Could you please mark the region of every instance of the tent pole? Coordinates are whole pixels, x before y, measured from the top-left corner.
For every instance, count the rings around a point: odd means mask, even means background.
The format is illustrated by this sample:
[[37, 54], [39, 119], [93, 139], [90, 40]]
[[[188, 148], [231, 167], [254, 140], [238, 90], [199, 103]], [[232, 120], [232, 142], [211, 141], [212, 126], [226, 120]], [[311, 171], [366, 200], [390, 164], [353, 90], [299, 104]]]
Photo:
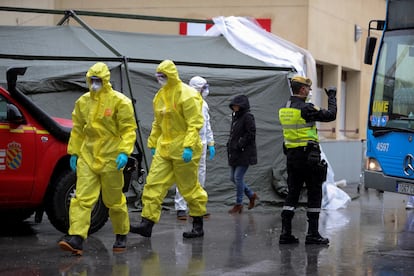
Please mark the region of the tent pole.
[[[118, 13], [98, 12], [90, 11], [76, 10], [76, 14], [80, 16], [91, 16], [102, 17], [123, 19], [140, 20], [156, 21], [173, 22], [186, 22], [208, 24], [214, 24], [213, 20], [203, 19], [185, 18], [154, 16], [131, 14]], [[68, 11], [65, 10], [49, 9], [25, 8], [17, 7], [12, 7], [0, 6], [0, 11], [21, 12], [35, 13], [52, 14], [64, 14]]]
[[128, 89], [130, 93], [131, 101], [133, 102], [133, 106], [135, 118], [138, 128], [138, 136], [139, 142], [137, 143], [142, 153], [145, 165], [146, 170], [148, 173], [148, 164], [143, 146], [141, 128], [139, 124], [138, 116], [136, 111], [135, 104], [135, 99], [133, 98], [132, 89], [129, 73], [128, 64], [128, 59], [124, 56], [107, 42], [95, 31], [79, 18], [74, 11], [71, 10], [66, 12], [65, 18], [72, 17], [84, 28], [100, 42], [118, 57], [122, 58], [122, 61], [125, 67], [126, 75], [127, 79]]
[[138, 144], [142, 153], [145, 165], [146, 172], [149, 172], [149, 169], [147, 160], [144, 148], [142, 137], [141, 128], [139, 123], [138, 114], [135, 107], [136, 100], [133, 95], [132, 91], [132, 87], [130, 77], [128, 66], [128, 59], [124, 55], [123, 59], [123, 63], [125, 67], [127, 83], [129, 92], [130, 92], [130, 97], [133, 104], [134, 113], [136, 122], [138, 127], [138, 140], [139, 138]]
[[139, 124], [138, 116], [136, 111], [135, 104], [135, 99], [133, 98], [132, 89], [129, 72], [128, 65], [128, 59], [124, 56], [107, 42], [95, 31], [79, 18], [73, 10], [71, 10], [66, 12], [67, 16], [65, 17], [72, 17], [84, 28], [100, 42], [118, 57], [122, 58], [122, 61], [125, 67], [126, 75], [127, 79], [128, 89], [130, 93], [131, 101], [133, 102], [133, 106], [135, 118], [138, 128], [138, 136], [139, 141], [138, 146], [139, 146], [143, 156], [146, 171], [148, 172], [148, 164], [143, 146], [141, 128]]
[[105, 41], [103, 37], [102, 37], [95, 31], [87, 25], [84, 21], [79, 18], [73, 10], [67, 11], [67, 12], [71, 18], [72, 17], [84, 28], [93, 36], [106, 47], [113, 53], [117, 56], [122, 58], [122, 54], [113, 47], [107, 42]]
[[63, 25], [63, 22], [64, 24], [67, 20], [68, 22], [71, 15], [70, 12], [66, 11], [65, 10], [65, 14], [64, 16], [57, 24], [58, 26]]

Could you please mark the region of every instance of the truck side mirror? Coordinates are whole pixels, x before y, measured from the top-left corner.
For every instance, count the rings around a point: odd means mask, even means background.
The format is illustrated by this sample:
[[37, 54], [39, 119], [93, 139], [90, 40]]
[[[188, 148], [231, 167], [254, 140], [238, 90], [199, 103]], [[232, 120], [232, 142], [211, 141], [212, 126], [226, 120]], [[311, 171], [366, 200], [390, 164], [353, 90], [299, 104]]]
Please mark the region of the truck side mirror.
[[11, 104], [7, 104], [7, 121], [11, 123], [20, 125], [25, 123], [25, 120], [22, 114], [18, 108], [15, 105]]

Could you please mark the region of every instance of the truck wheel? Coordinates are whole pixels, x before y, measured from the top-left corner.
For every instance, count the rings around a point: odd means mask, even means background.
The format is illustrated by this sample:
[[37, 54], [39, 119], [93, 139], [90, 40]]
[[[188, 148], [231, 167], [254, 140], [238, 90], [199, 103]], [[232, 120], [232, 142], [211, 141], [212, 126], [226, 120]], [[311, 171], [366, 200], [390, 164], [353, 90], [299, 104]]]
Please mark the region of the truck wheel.
[[[51, 223], [56, 229], [64, 233], [67, 233], [69, 228], [69, 211], [70, 201], [75, 195], [76, 174], [73, 172], [64, 172], [56, 178], [49, 191], [45, 206], [46, 212]], [[104, 226], [108, 219], [108, 208], [104, 205], [101, 196], [93, 208], [91, 215], [91, 222], [89, 230], [89, 234], [96, 232]]]

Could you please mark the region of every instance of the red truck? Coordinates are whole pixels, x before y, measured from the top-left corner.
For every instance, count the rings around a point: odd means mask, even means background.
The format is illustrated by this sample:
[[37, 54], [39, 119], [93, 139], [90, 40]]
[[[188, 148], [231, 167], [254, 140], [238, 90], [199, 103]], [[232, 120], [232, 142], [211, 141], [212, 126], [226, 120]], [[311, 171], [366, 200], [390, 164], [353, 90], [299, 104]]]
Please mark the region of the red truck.
[[[26, 68], [12, 68], [7, 71], [7, 91], [0, 86], [0, 218], [10, 223], [24, 220], [35, 214], [35, 222], [40, 223], [45, 211], [51, 224], [59, 231], [67, 233], [69, 226], [69, 206], [70, 200], [75, 194], [76, 175], [71, 170], [69, 164], [70, 157], [67, 153], [67, 146], [72, 125], [71, 120], [51, 117], [24, 94], [16, 88], [17, 76], [25, 74]], [[108, 210], [100, 199], [92, 210], [90, 233], [98, 231], [108, 220]], [[130, 172], [136, 168], [134, 157], [131, 163], [130, 159], [124, 172]]]

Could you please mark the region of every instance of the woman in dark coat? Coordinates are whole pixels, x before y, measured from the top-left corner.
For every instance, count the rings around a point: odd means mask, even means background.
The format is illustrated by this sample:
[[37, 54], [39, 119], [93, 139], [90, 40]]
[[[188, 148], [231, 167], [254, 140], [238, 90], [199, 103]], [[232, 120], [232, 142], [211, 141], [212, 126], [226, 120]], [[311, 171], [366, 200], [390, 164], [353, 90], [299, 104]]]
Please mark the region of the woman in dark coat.
[[237, 95], [228, 106], [233, 110], [230, 134], [227, 144], [228, 160], [231, 170], [230, 175], [230, 179], [236, 186], [237, 191], [236, 204], [229, 211], [230, 214], [241, 213], [243, 208], [243, 194], [245, 194], [249, 199], [248, 209], [252, 209], [255, 205], [255, 201], [258, 197], [257, 194], [252, 191], [244, 181], [244, 176], [249, 166], [252, 165], [257, 164], [257, 154], [255, 138], [256, 134], [256, 129], [254, 116], [250, 112], [250, 107], [248, 97], [244, 95]]

